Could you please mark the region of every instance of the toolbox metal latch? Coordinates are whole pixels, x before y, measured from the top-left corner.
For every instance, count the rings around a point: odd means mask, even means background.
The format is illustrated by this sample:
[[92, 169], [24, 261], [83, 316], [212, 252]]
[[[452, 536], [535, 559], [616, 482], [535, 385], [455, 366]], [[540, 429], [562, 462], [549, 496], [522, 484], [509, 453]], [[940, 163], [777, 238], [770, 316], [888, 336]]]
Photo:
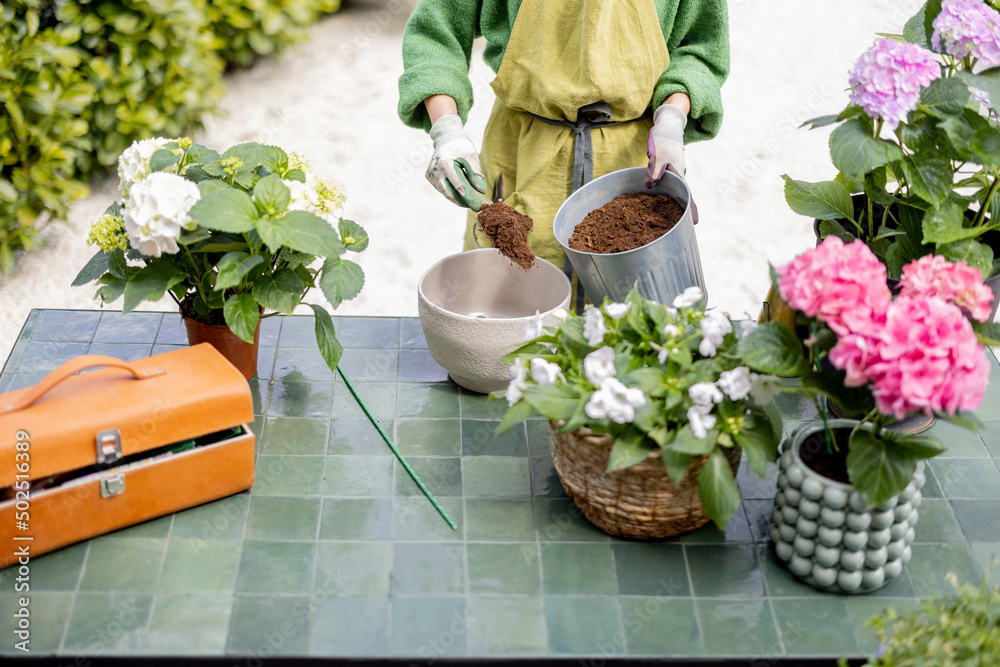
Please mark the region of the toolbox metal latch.
[[119, 429], [108, 429], [97, 433], [96, 438], [96, 460], [97, 464], [102, 464], [112, 462], [122, 457], [121, 436]]
[[118, 474], [101, 479], [100, 486], [101, 496], [105, 498], [118, 495], [124, 492], [125, 488], [125, 476], [123, 472]]

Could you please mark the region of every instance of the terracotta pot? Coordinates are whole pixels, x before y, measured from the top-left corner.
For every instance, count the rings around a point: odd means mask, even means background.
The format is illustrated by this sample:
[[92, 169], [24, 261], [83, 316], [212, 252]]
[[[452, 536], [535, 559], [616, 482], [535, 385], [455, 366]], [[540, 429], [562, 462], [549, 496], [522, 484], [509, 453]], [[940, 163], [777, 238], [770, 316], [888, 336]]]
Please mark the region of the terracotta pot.
[[211, 325], [203, 324], [187, 317], [183, 317], [190, 345], [195, 345], [201, 343], [208, 343], [214, 347], [248, 379], [252, 377], [257, 371], [260, 328], [260, 321], [258, 321], [253, 343], [248, 343], [239, 338], [225, 325]]

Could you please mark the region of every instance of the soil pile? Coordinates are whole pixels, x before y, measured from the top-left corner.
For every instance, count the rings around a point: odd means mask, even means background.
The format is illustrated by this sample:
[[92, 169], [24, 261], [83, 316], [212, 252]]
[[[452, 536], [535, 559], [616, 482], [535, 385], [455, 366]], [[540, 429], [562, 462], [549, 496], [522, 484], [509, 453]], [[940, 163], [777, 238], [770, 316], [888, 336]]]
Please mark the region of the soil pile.
[[590, 212], [575, 228], [569, 242], [569, 247], [577, 251], [605, 254], [627, 251], [648, 244], [671, 230], [683, 216], [683, 208], [673, 199], [664, 195], [652, 195], [644, 193], [632, 193], [617, 197], [600, 208]]
[[533, 219], [518, 212], [508, 205], [501, 203], [494, 203], [483, 206], [477, 217], [478, 224], [497, 250], [511, 261], [527, 271], [535, 264], [535, 256], [529, 247], [527, 237], [533, 226]]

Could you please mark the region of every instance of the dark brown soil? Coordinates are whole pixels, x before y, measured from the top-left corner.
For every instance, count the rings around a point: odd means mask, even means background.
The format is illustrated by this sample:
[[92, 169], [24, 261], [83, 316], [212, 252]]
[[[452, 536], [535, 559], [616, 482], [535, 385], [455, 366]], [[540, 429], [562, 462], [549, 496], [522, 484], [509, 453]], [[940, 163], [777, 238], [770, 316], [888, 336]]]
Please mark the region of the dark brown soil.
[[576, 227], [569, 241], [569, 247], [579, 251], [603, 254], [621, 252], [634, 249], [652, 242], [672, 229], [683, 215], [683, 208], [669, 196], [632, 193], [617, 197], [601, 207], [589, 213]]
[[221, 308], [213, 310], [206, 316], [197, 315], [192, 305], [192, 300], [189, 296], [185, 296], [180, 303], [180, 311], [182, 316], [202, 324], [222, 326], [226, 324], [223, 311]]
[[535, 264], [535, 256], [529, 247], [527, 239], [534, 223], [531, 218], [502, 203], [494, 203], [483, 206], [477, 217], [478, 224], [497, 250], [511, 261], [527, 271]]
[[801, 459], [810, 469], [827, 478], [839, 482], [850, 483], [847, 471], [846, 461], [851, 430], [842, 428], [832, 429], [832, 433], [836, 447], [833, 451], [829, 453], [825, 433], [821, 430], [814, 433], [804, 440], [799, 450]]

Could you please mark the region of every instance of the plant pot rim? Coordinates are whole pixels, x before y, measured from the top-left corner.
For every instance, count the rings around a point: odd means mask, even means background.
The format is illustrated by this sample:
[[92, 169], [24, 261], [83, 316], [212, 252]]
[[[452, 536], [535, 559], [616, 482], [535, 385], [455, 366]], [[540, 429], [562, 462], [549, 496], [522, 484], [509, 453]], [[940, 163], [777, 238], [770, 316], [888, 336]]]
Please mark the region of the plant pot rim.
[[[792, 456], [799, 462], [806, 475], [822, 482], [823, 484], [849, 492], [858, 491], [853, 484], [838, 481], [825, 476], [812, 469], [802, 458], [800, 454], [800, 448], [805, 439], [810, 435], [824, 429], [824, 422], [811, 422], [797, 428], [789, 437], [790, 451]], [[831, 429], [844, 428], [852, 429], [859, 424], [859, 420], [844, 418], [828, 419], [826, 423]], [[865, 422], [860, 428], [871, 431], [871, 424]]]

